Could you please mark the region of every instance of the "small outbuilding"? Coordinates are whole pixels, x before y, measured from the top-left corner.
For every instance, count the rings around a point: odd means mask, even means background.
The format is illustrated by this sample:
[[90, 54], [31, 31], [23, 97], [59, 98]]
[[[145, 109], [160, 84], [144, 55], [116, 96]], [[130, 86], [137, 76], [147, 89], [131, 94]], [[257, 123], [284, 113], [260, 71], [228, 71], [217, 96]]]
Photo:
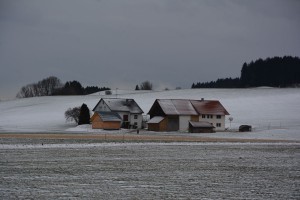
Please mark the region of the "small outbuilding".
[[189, 124], [189, 132], [192, 133], [213, 133], [215, 132], [215, 128], [211, 123], [203, 121], [198, 122], [190, 121]]
[[241, 125], [239, 128], [239, 132], [251, 132], [252, 130], [252, 126], [248, 125]]
[[154, 117], [150, 120], [147, 122], [148, 128], [148, 130], [159, 132], [157, 131], [167, 131], [167, 119], [164, 117], [160, 116], [156, 116]]
[[119, 130], [121, 127], [121, 122], [122, 122], [121, 118], [117, 113], [113, 112], [102, 112], [96, 111], [91, 118], [92, 126], [93, 129], [97, 129], [114, 130]]

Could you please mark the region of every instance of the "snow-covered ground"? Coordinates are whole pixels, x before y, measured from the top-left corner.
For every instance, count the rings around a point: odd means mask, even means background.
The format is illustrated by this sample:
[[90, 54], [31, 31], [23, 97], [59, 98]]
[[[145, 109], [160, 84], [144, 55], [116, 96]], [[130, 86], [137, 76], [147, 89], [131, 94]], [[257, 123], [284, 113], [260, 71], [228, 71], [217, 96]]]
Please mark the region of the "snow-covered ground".
[[[158, 92], [128, 91], [119, 90], [117, 95], [115, 94], [105, 96], [103, 93], [84, 96], [67, 96], [39, 97], [0, 102], [0, 132], [77, 132], [75, 131], [99, 133], [86, 126], [76, 128], [74, 124], [66, 122], [64, 116], [64, 112], [71, 107], [79, 106], [85, 102], [92, 110], [101, 97], [112, 98], [134, 98], [146, 114], [152, 105], [155, 99], [173, 98], [178, 99], [199, 99], [203, 98], [211, 100], [220, 100], [233, 118], [231, 126], [227, 117], [226, 126], [232, 131], [212, 134], [201, 134], [201, 136], [216, 137], [255, 138], [279, 139], [300, 140], [300, 89], [258, 88], [252, 89], [196, 89], [176, 90], [162, 91]], [[250, 133], [236, 133], [235, 130], [242, 124], [248, 124], [253, 126], [254, 131]]]
[[171, 143], [167, 144], [155, 143], [133, 143], [63, 144], [20, 144], [15, 140], [6, 145], [0, 145], [0, 192], [2, 199], [260, 199], [270, 199], [275, 200], [300, 198], [299, 188], [300, 184], [299, 158], [300, 152], [299, 144], [253, 144], [219, 143], [210, 144], [198, 143]]

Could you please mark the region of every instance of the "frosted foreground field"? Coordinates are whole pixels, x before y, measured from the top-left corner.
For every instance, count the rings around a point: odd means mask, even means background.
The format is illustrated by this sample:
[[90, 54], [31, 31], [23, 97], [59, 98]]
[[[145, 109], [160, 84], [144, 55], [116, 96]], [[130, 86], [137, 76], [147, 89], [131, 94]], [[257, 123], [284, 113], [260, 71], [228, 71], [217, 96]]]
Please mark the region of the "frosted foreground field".
[[[146, 114], [155, 100], [159, 98], [164, 99], [168, 98], [183, 99], [200, 99], [202, 98], [221, 101], [233, 118], [230, 131], [225, 133], [205, 134], [199, 136], [222, 138], [252, 138], [259, 139], [300, 140], [300, 89], [257, 88], [251, 89], [197, 89], [175, 90], [156, 92], [150, 92], [118, 91], [118, 98], [134, 98]], [[72, 132], [90, 133], [103, 134], [103, 132], [97, 130], [93, 130], [89, 127], [76, 127], [75, 124], [65, 122], [64, 113], [69, 107], [79, 106], [85, 102], [91, 110], [94, 107], [101, 97], [108, 97], [115, 98], [117, 95], [104, 95], [101, 93], [87, 96], [44, 97], [13, 100], [13, 101], [0, 102], [0, 132], [55, 132], [59, 133]], [[235, 130], [242, 124], [251, 124], [255, 130], [251, 133], [236, 133]], [[230, 129], [230, 124], [227, 117], [226, 122], [226, 127]], [[175, 135], [181, 133], [171, 133]], [[192, 135], [197, 136], [197, 134]]]
[[300, 144], [272, 144], [206, 143], [169, 143], [165, 144], [159, 143], [101, 143], [95, 144], [65, 143], [61, 141], [51, 141], [51, 144], [42, 144], [37, 140], [0, 139], [0, 195], [2, 199], [134, 199], [270, 199], [274, 200], [289, 199], [300, 199]]

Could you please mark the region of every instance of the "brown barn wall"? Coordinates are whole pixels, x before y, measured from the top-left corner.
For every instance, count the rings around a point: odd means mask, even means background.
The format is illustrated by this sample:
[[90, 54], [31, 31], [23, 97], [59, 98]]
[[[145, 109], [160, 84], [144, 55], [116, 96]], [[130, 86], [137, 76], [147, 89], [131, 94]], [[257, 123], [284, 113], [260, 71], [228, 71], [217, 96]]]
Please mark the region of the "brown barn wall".
[[160, 131], [159, 126], [159, 124], [148, 124], [148, 130], [151, 131], [156, 131], [156, 132]]
[[107, 122], [103, 122], [99, 116], [100, 115], [98, 115], [94, 117], [92, 123], [92, 128], [95, 129], [120, 129], [120, 122], [115, 121]]
[[166, 131], [167, 131], [167, 127], [168, 123], [167, 124], [168, 120], [166, 117], [165, 119], [164, 119], [160, 122], [159, 127], [160, 131], [163, 131], [161, 132]]
[[167, 122], [167, 118], [163, 119], [160, 123], [149, 123], [148, 126], [148, 130], [151, 131], [162, 132], [167, 131], [167, 124], [168, 126]]
[[191, 117], [191, 121], [198, 122], [199, 122], [199, 116], [197, 115], [192, 115]]
[[120, 129], [120, 122], [104, 122], [103, 125], [103, 129]]

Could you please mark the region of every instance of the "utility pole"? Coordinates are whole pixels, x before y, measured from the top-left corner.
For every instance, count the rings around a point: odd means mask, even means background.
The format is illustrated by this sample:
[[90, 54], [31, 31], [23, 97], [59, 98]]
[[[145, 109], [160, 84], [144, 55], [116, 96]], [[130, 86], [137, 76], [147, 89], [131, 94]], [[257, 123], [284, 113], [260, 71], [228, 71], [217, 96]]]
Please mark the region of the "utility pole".
[[231, 122], [233, 121], [233, 117], [229, 117], [230, 125], [230, 130], [231, 128]]

